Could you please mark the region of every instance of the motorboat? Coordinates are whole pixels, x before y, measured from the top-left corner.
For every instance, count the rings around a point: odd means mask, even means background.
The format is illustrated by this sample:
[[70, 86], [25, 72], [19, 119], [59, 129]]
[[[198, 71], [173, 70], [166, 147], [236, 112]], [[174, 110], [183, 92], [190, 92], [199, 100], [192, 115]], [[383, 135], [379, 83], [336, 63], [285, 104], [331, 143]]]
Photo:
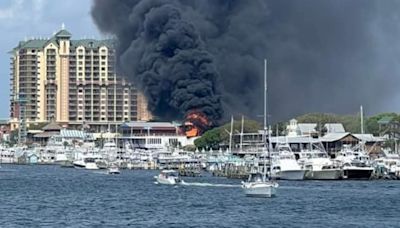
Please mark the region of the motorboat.
[[108, 169], [108, 174], [120, 174], [120, 171], [118, 166], [114, 164], [112, 164]]
[[342, 149], [338, 154], [338, 156], [334, 159], [341, 164], [343, 173], [342, 178], [345, 179], [369, 179], [373, 173], [374, 169], [370, 164], [370, 160], [368, 156], [362, 151], [356, 151], [352, 149], [349, 145], [345, 145]]
[[85, 169], [90, 170], [95, 170], [99, 169], [99, 168], [96, 163], [96, 159], [94, 158], [86, 158], [84, 159], [85, 165]]
[[382, 170], [381, 173], [394, 177], [399, 178], [400, 176], [400, 156], [399, 154], [394, 152], [389, 149], [386, 148], [382, 150], [382, 151], [384, 155], [383, 157], [376, 158], [374, 162], [376, 167], [381, 167]]
[[323, 149], [316, 149], [308, 150], [300, 152], [300, 157], [299, 162], [306, 171], [305, 175], [305, 179], [314, 180], [339, 180], [342, 176], [342, 169], [334, 162], [330, 159], [328, 154]]
[[268, 198], [272, 197], [276, 195], [276, 191], [279, 186], [277, 182], [273, 181], [267, 181], [264, 174], [259, 172], [250, 173], [247, 181], [242, 182], [242, 189], [243, 189], [246, 196], [253, 197], [259, 197]]
[[162, 170], [160, 174], [154, 177], [156, 179], [157, 183], [161, 184], [170, 185], [175, 185], [180, 183], [181, 182], [181, 178], [180, 180], [178, 172], [172, 170]]
[[85, 158], [78, 160], [74, 161], [73, 164], [75, 168], [85, 169], [90, 170], [98, 170], [99, 168], [96, 163], [96, 158], [92, 157], [85, 157]]
[[10, 148], [8, 148], [0, 147], [0, 163], [2, 164], [6, 163], [11, 164], [9, 163], [14, 163], [16, 162], [15, 151]]
[[294, 154], [291, 150], [290, 146], [286, 143], [279, 143], [276, 148], [277, 152], [272, 155], [272, 177], [277, 179], [288, 180], [303, 180], [305, 175], [305, 170], [301, 168], [301, 167], [297, 162]]

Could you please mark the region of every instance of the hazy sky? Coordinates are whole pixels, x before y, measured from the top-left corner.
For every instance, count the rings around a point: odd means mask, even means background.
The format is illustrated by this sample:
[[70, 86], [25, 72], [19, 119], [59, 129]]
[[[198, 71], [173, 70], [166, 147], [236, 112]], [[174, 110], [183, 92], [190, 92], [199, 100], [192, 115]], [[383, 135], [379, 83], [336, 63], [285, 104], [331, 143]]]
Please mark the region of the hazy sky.
[[61, 24], [65, 23], [66, 29], [72, 33], [73, 39], [77, 39], [85, 37], [92, 37], [99, 38], [100, 36], [95, 26], [92, 21], [90, 14], [91, 0], [69, 0], [65, 1], [51, 0], [0, 0], [0, 26], [1, 30], [0, 55], [0, 72], [1, 76], [0, 91], [0, 118], [7, 118], [9, 115], [9, 89], [10, 69], [9, 65], [10, 61], [9, 51], [18, 44], [18, 41], [33, 37], [48, 37], [52, 36], [53, 32], [57, 31], [61, 28]]

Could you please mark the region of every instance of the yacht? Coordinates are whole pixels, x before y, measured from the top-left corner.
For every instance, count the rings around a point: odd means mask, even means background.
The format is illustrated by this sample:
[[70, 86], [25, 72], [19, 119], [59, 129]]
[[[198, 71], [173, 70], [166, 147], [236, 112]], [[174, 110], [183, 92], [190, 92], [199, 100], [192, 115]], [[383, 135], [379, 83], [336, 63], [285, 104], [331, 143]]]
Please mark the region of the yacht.
[[11, 163], [15, 163], [17, 159], [16, 160], [15, 151], [11, 148], [7, 148], [0, 146], [0, 164], [4, 164], [5, 163], [9, 164]]
[[120, 172], [119, 167], [115, 164], [111, 164], [109, 168], [108, 169], [108, 174], [120, 174]]
[[301, 168], [301, 166], [296, 162], [295, 156], [290, 147], [287, 143], [279, 143], [276, 148], [277, 152], [273, 154], [272, 167], [272, 176], [278, 179], [287, 180], [303, 180], [305, 175], [305, 170]]
[[181, 178], [180, 180], [178, 172], [172, 170], [162, 170], [160, 174], [153, 177], [156, 179], [157, 183], [161, 184], [170, 185], [175, 185], [180, 183], [181, 182]]
[[375, 159], [375, 163], [379, 166], [383, 167], [386, 173], [386, 174], [393, 175], [397, 177], [400, 177], [400, 155], [397, 153], [393, 152], [389, 149], [383, 149], [382, 151], [384, 155], [385, 156]]
[[99, 169], [97, 162], [98, 161], [100, 157], [98, 155], [92, 154], [85, 154], [87, 155], [79, 156], [75, 161], [74, 159], [73, 164], [75, 168], [91, 170], [95, 170]]
[[317, 150], [313, 150], [309, 151], [303, 151], [300, 153], [301, 155], [299, 162], [306, 171], [305, 175], [305, 179], [314, 180], [336, 180], [340, 179], [342, 175], [342, 171], [340, 167], [335, 164], [329, 157], [327, 153]]
[[306, 170], [305, 179], [314, 180], [336, 180], [342, 178], [342, 171], [339, 165], [330, 159], [329, 155], [325, 150], [323, 146], [320, 142], [316, 143], [311, 143], [310, 141], [309, 148], [302, 150], [299, 154], [300, 157], [298, 161], [301, 166]]
[[370, 164], [370, 160], [368, 156], [361, 150], [356, 151], [349, 145], [344, 145], [344, 146], [335, 159], [342, 167], [343, 174], [342, 177], [344, 179], [369, 179], [373, 173], [374, 169]]

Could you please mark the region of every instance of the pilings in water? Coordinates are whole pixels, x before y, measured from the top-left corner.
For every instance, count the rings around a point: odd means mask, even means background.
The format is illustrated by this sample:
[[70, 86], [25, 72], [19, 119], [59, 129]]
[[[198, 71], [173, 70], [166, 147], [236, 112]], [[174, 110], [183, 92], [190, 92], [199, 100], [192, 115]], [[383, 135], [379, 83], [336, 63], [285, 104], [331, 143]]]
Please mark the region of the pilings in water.
[[201, 176], [201, 172], [200, 165], [198, 164], [181, 164], [178, 170], [180, 176], [193, 177], [197, 177]]
[[400, 180], [400, 172], [398, 172], [394, 173], [389, 170], [383, 166], [376, 166], [374, 171], [370, 179], [375, 180], [379, 179], [388, 180]]
[[219, 166], [218, 167], [218, 168], [212, 171], [213, 176], [224, 177], [235, 179], [246, 179], [248, 176], [250, 172], [251, 168], [251, 166], [247, 165], [238, 165], [229, 163]]

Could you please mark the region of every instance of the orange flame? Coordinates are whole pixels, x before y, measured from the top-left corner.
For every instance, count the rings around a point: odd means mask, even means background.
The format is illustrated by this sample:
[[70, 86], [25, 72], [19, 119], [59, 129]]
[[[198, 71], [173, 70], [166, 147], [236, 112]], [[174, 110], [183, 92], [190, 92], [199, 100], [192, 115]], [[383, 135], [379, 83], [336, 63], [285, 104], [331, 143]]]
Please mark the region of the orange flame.
[[185, 133], [188, 138], [193, 137], [199, 136], [211, 126], [211, 123], [205, 115], [199, 111], [193, 110], [186, 115], [186, 120], [184, 125], [185, 127]]

